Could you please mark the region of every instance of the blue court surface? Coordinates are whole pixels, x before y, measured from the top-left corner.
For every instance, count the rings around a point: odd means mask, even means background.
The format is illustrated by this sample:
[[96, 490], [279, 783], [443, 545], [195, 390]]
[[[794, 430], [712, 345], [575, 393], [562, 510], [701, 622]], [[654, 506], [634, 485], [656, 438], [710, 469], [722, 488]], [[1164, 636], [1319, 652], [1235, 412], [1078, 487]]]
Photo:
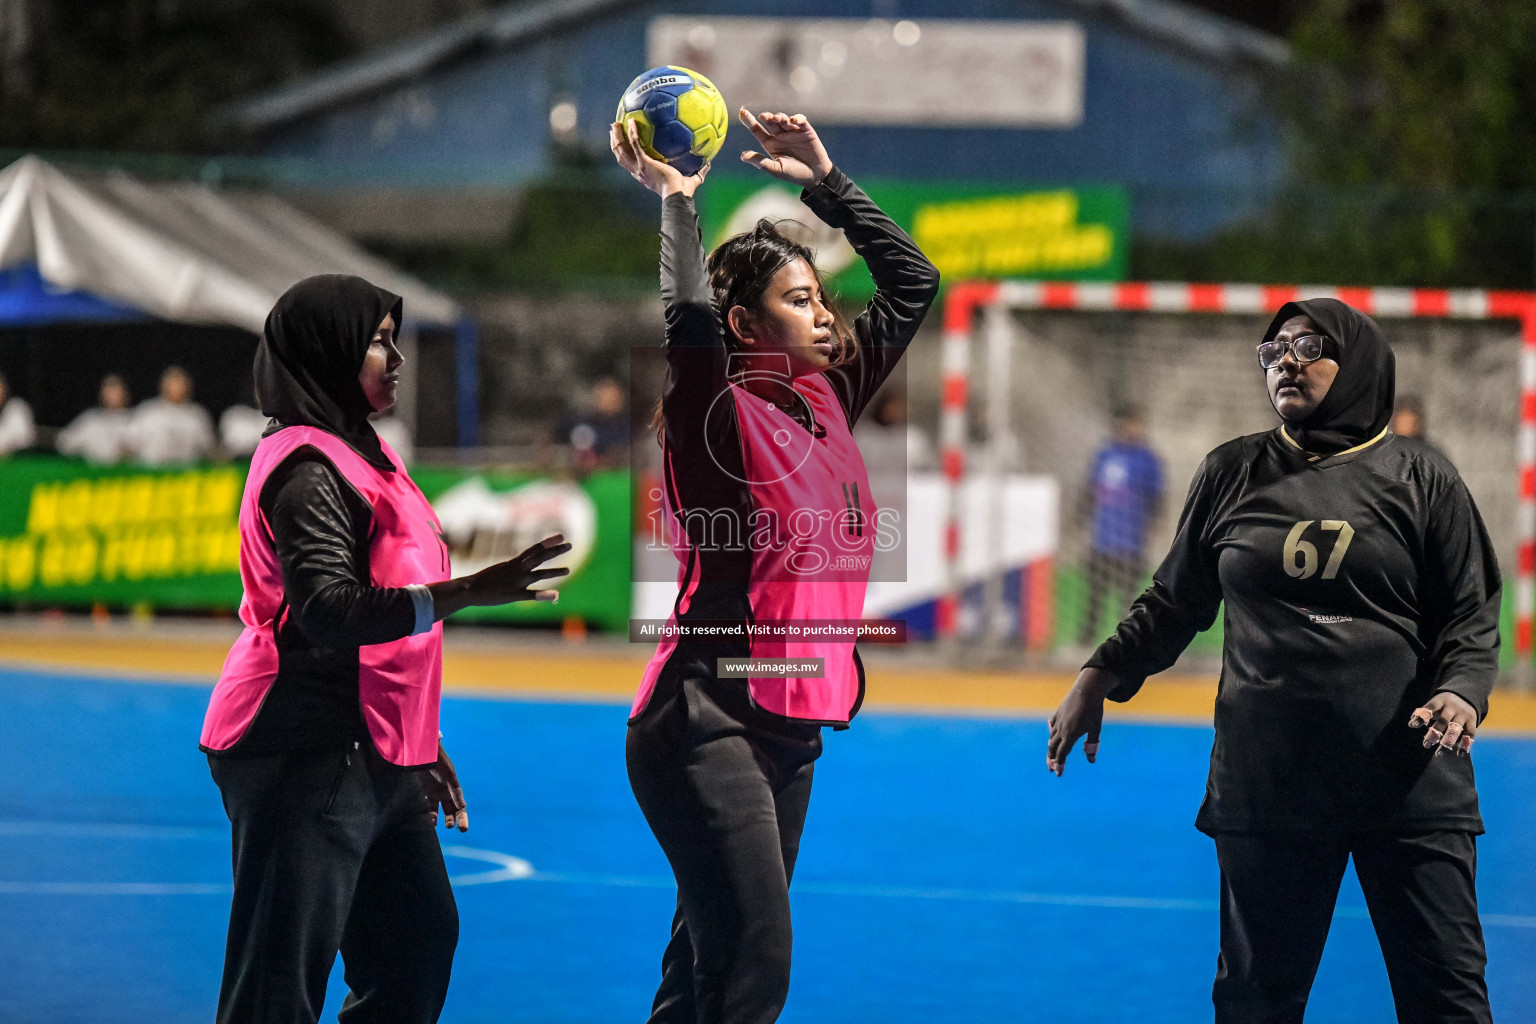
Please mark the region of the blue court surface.
[[[1212, 844], [1192, 828], [1211, 738], [1209, 728], [1111, 724], [1098, 766], [1075, 759], [1063, 780], [1045, 772], [1041, 721], [865, 714], [850, 732], [828, 735], [795, 884], [796, 950], [787, 1022], [1192, 1022], [1210, 1019], [1208, 993], [1216, 956], [1216, 872]], [[170, 1024], [212, 1021], [228, 906], [229, 841], [219, 799], [196, 743], [206, 690], [8, 671], [0, 674], [0, 1015], [6, 1024]], [[446, 1022], [625, 1022], [645, 1019], [673, 904], [671, 876], [629, 793], [623, 765], [624, 709], [615, 705], [448, 699], [443, 723], [472, 807], [472, 831], [445, 839], [463, 923]], [[1502, 1021], [1536, 1021], [1536, 740], [1483, 737], [1475, 755], [1490, 834], [1481, 841], [1481, 886], [1495, 1014]], [[1366, 1024], [1394, 1019], [1386, 979], [1356, 882], [1347, 880], [1308, 1021]], [[330, 993], [329, 1018], [344, 995], [337, 972]]]

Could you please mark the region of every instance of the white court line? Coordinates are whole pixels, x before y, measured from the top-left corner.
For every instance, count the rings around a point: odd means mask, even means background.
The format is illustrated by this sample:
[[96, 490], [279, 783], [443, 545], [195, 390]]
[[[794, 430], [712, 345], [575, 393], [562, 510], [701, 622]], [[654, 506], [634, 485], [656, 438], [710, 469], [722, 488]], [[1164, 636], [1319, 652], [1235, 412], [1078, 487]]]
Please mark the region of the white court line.
[[[883, 886], [803, 881], [792, 888], [796, 894], [840, 897], [1019, 904], [1086, 908], [1211, 912], [1220, 909], [1216, 900], [1050, 893], [1010, 890]], [[529, 861], [501, 852], [446, 843], [442, 848], [447, 856], [486, 862], [496, 866], [491, 870], [450, 877], [456, 888], [523, 880], [545, 883], [673, 890], [674, 879], [658, 876], [630, 876], [537, 872]], [[0, 836], [55, 835], [107, 838], [158, 839], [162, 838], [201, 839], [223, 836], [223, 830], [215, 828], [98, 823], [64, 823], [0, 820]], [[0, 894], [65, 895], [228, 895], [233, 889], [228, 883], [53, 882], [0, 882]], [[1536, 929], [1536, 915], [1486, 914], [1479, 915], [1484, 926]], [[1367, 908], [1355, 906], [1338, 906], [1334, 916], [1350, 919], [1369, 919]]]
[[[0, 820], [0, 837], [56, 836], [78, 838], [154, 840], [194, 840], [225, 839], [228, 831], [222, 828], [120, 823], [93, 823], [14, 820]], [[125, 896], [206, 895], [227, 895], [233, 892], [231, 883], [45, 881], [0, 881], [0, 895]], [[442, 848], [446, 856], [487, 862], [496, 865], [492, 870], [449, 877], [451, 882], [458, 887], [490, 884], [527, 878], [535, 874], [533, 866], [526, 860], [500, 852], [445, 843]]]
[[1099, 908], [1189, 911], [1213, 911], [1219, 909], [1218, 902], [1209, 900], [1058, 894], [1023, 891], [888, 887], [824, 883], [807, 883], [797, 889], [821, 895], [880, 898], [1009, 903]]
[[[792, 893], [834, 896], [1059, 906], [1066, 907], [1214, 912], [1220, 908], [1218, 902], [1213, 900], [1062, 894], [1009, 890], [984, 890], [941, 888], [917, 888], [810, 882], [793, 884]], [[529, 881], [615, 887], [673, 889], [676, 883], [670, 878], [546, 873], [538, 872], [529, 877]], [[1479, 917], [1485, 926], [1536, 929], [1536, 915], [1483, 914]], [[1354, 919], [1369, 919], [1365, 907], [1343, 906], [1336, 909], [1335, 916]]]
[[[1032, 904], [1083, 907], [1193, 911], [1213, 911], [1218, 909], [1217, 901], [1203, 900], [1058, 894], [1005, 890], [986, 890], [877, 886], [852, 884], [807, 882], [793, 884], [792, 893], [801, 894], [873, 898]], [[566, 874], [537, 872], [531, 877], [531, 881], [636, 888], [675, 889], [675, 882], [671, 878]]]
[[151, 839], [226, 839], [229, 833], [227, 828], [211, 826], [179, 826], [148, 824], [90, 823], [7, 820], [0, 820], [0, 836], [21, 836], [44, 835], [94, 838]]
[[1536, 928], [1536, 916], [1525, 915], [1479, 914], [1480, 920], [1484, 925], [1525, 928]]
[[445, 855], [484, 861], [499, 865], [493, 870], [468, 875], [452, 876], [449, 880], [457, 887], [486, 884], [525, 879], [535, 875], [535, 870], [529, 861], [503, 853], [455, 845], [444, 845], [442, 849]]
[[157, 883], [61, 882], [39, 881], [35, 882], [0, 882], [0, 894], [25, 895], [105, 896], [217, 895], [232, 893], [232, 885], [224, 883]]

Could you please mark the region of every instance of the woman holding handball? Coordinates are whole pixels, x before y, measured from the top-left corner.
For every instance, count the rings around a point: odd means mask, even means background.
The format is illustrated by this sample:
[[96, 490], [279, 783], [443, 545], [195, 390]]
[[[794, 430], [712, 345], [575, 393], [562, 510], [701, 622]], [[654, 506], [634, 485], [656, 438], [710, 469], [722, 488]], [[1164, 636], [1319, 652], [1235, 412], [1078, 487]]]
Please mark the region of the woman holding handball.
[[[667, 375], [660, 409], [665, 509], [680, 569], [672, 623], [734, 625], [851, 620], [860, 618], [875, 530], [867, 474], [850, 429], [905, 351], [937, 293], [938, 272], [901, 230], [834, 166], [806, 117], [739, 112], [762, 149], [743, 153], [742, 160], [803, 189], [801, 200], [825, 222], [841, 230], [872, 272], [877, 294], [851, 326], [828, 301], [811, 253], [766, 222], [725, 241], [705, 259], [693, 197], [709, 167], [689, 176], [645, 153], [633, 122], [613, 124], [610, 145], [621, 167], [663, 199], [661, 269], [666, 321]], [[825, 724], [844, 729], [863, 698], [863, 673], [852, 641], [700, 640], [684, 635], [661, 642], [643, 677], [630, 721], [625, 757], [634, 794], [675, 873], [679, 901], [650, 1020], [656, 1024], [767, 1024], [777, 1019], [788, 995], [792, 936], [788, 893]], [[723, 678], [716, 661], [773, 656], [823, 659], [823, 673]]]
[[1130, 700], [1148, 675], [1167, 669], [1225, 601], [1223, 671], [1217, 697], [1210, 774], [1196, 826], [1214, 837], [1221, 874], [1221, 947], [1213, 996], [1217, 1024], [1301, 1024], [1347, 863], [1352, 857], [1383, 952], [1399, 1022], [1491, 1022], [1475, 890], [1476, 836], [1484, 832], [1469, 754], [1497, 672], [1500, 577], [1491, 544], [1469, 493], [1452, 464], [1423, 442], [1391, 434], [1396, 360], [1374, 320], [1336, 299], [1315, 299], [1283, 305], [1257, 348], [1271, 403], [1284, 422], [1274, 431], [1235, 439], [1209, 453], [1192, 483], [1171, 550], [1116, 632], [1098, 648], [1051, 719], [1047, 766], [1058, 774], [1079, 737], [1090, 764], [1097, 757], [1104, 699]]

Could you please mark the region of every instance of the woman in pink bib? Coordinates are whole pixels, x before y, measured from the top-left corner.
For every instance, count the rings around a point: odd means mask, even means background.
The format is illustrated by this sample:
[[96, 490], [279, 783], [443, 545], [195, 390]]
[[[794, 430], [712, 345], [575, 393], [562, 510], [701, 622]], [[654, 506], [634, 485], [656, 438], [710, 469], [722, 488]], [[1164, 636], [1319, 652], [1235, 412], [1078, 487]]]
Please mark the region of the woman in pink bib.
[[[902, 356], [938, 291], [938, 273], [903, 231], [835, 166], [804, 116], [740, 111], [764, 151], [743, 153], [742, 160], [804, 189], [800, 198], [825, 223], [840, 230], [871, 270], [877, 294], [851, 326], [828, 301], [811, 253], [764, 221], [704, 256], [693, 198], [709, 167], [689, 177], [645, 154], [631, 126], [613, 125], [610, 144], [621, 166], [663, 199], [661, 269], [666, 321], [667, 376], [660, 411], [665, 519], [679, 564], [678, 594], [669, 626], [687, 632], [661, 643], [644, 674], [630, 722], [625, 759], [636, 798], [675, 873], [679, 901], [650, 1019], [653, 1024], [771, 1024], [788, 998], [792, 934], [788, 894], [824, 725], [846, 729], [863, 696], [863, 672], [852, 640], [798, 639], [785, 632], [753, 632], [753, 628], [804, 627], [860, 619], [878, 523], [863, 459], [852, 437], [853, 425]], [[720, 662], [746, 659], [745, 678], [726, 677]], [[705, 630], [722, 630], [735, 638], [723, 643], [700, 640]]]
[[403, 358], [394, 344], [402, 300], [357, 277], [326, 275], [302, 280], [280, 298], [268, 317], [254, 363], [258, 401], [271, 421], [252, 459], [239, 514], [243, 631], [229, 653], [210, 701], [200, 739], [232, 826], [234, 893], [217, 1018], [220, 1024], [316, 1022], [336, 955], [342, 953], [349, 990], [341, 1021], [436, 1022], [446, 994], [458, 929], [457, 910], [434, 829], [440, 804], [449, 827], [469, 827], [462, 791], [438, 732], [442, 619], [462, 607], [554, 598], [556, 591], [529, 588], [567, 571], [539, 566], [570, 548], [556, 536], [474, 576], [450, 580], [448, 553], [434, 511], [367, 418], [393, 405]]

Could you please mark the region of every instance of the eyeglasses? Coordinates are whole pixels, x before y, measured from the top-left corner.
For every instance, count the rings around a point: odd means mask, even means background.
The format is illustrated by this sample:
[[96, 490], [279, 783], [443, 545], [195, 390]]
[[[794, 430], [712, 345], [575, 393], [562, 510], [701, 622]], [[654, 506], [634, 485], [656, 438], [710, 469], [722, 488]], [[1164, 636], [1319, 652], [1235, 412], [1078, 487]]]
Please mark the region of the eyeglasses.
[[1277, 340], [1266, 341], [1256, 346], [1261, 367], [1267, 370], [1279, 364], [1288, 349], [1298, 363], [1310, 363], [1323, 357], [1327, 339], [1324, 335], [1313, 334], [1299, 336], [1288, 342]]

